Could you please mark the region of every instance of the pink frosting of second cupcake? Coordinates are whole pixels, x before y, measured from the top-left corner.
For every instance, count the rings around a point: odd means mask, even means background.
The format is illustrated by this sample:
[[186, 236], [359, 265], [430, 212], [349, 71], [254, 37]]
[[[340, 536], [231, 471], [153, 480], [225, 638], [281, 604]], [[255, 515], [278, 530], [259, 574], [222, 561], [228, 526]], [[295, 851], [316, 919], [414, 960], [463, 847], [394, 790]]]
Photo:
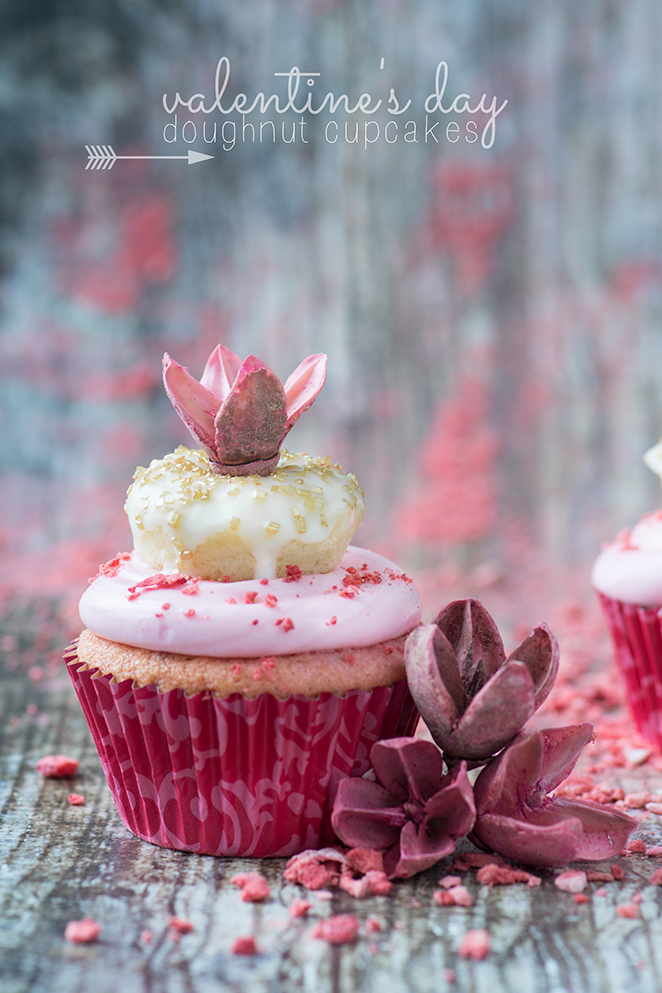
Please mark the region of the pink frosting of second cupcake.
[[[246, 658], [365, 646], [392, 639], [411, 631], [421, 620], [421, 602], [413, 583], [385, 558], [367, 550], [350, 545], [338, 569], [329, 574], [302, 576], [299, 580], [273, 579], [263, 583], [257, 580], [225, 584], [203, 580], [185, 585], [177, 576], [169, 577], [181, 585], [151, 588], [137, 586], [155, 572], [132, 555], [107, 574], [97, 577], [82, 597], [79, 610], [82, 621], [94, 633], [109, 640], [151, 650], [223, 658]], [[374, 577], [356, 585], [351, 579], [361, 574]]]
[[595, 589], [606, 596], [627, 603], [654, 606], [662, 606], [662, 510], [645, 515], [632, 530], [621, 532], [614, 541], [605, 547], [594, 564], [592, 575], [592, 582]]

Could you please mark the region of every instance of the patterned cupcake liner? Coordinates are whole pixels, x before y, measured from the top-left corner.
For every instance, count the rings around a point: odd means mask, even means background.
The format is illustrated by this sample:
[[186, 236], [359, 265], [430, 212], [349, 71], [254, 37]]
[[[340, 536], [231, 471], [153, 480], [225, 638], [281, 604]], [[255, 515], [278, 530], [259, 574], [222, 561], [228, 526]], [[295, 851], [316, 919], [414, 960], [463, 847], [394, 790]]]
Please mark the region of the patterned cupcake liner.
[[624, 680], [630, 710], [641, 734], [650, 743], [662, 751], [662, 617], [659, 609], [624, 603], [599, 593], [599, 597], [613, 642], [617, 661]]
[[315, 699], [297, 695], [283, 701], [267, 694], [250, 701], [238, 693], [222, 700], [204, 692], [189, 697], [179, 689], [160, 694], [155, 686], [135, 687], [132, 680], [119, 682], [81, 664], [73, 644], [64, 657], [94, 739], [115, 804], [126, 827], [138, 837], [160, 846], [211, 855], [265, 857], [286, 856], [336, 840], [329, 820], [339, 781], [349, 775], [360, 776], [369, 768], [369, 751], [376, 740], [411, 734], [419, 717], [404, 680], [391, 687], [349, 691], [343, 698], [325, 692]]

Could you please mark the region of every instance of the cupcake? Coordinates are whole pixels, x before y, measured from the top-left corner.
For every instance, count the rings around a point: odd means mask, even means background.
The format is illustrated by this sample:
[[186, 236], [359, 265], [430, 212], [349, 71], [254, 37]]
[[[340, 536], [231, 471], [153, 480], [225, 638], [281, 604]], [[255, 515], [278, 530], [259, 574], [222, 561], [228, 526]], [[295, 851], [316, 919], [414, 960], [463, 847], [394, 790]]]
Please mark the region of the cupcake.
[[405, 680], [404, 641], [420, 619], [421, 603], [410, 579], [382, 556], [348, 544], [364, 516], [363, 492], [356, 478], [325, 458], [286, 452], [281, 445], [293, 422], [312, 404], [324, 382], [326, 356], [308, 357], [284, 384], [257, 358], [242, 360], [220, 345], [211, 356], [199, 383], [166, 354], [163, 373], [167, 393], [201, 448], [182, 447], [136, 472], [125, 503], [135, 546], [102, 566], [80, 601], [80, 616], [86, 628], [65, 657], [121, 818], [132, 833], [157, 845], [206, 854], [262, 857], [291, 855], [335, 840], [330, 817], [339, 781], [368, 771], [370, 749], [376, 740], [410, 734], [418, 717]]
[[[634, 528], [621, 531], [613, 542], [604, 547], [593, 568], [592, 583], [598, 593], [613, 642], [617, 661], [624, 679], [629, 705], [636, 724], [643, 737], [658, 748], [662, 746], [662, 509], [644, 515]], [[662, 479], [662, 441], [644, 454], [645, 464]]]

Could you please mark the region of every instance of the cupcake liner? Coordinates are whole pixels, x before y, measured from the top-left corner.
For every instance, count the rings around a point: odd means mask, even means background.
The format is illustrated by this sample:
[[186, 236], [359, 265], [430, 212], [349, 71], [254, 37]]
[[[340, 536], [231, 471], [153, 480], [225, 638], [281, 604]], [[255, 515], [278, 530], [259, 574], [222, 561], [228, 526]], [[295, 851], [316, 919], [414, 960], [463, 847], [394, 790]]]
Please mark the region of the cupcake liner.
[[617, 661], [624, 680], [630, 710], [641, 734], [650, 743], [662, 751], [662, 619], [660, 609], [625, 603], [598, 593], [613, 642]]
[[187, 697], [182, 689], [159, 694], [156, 686], [135, 687], [132, 680], [118, 682], [80, 663], [74, 644], [65, 653], [68, 669], [91, 730], [114, 801], [125, 826], [141, 839], [169, 848], [222, 856], [286, 856], [336, 840], [329, 820], [339, 781], [349, 775], [360, 776], [369, 769], [369, 751], [376, 740], [412, 733], [419, 717], [405, 681], [370, 691], [352, 690], [342, 697], [325, 692], [315, 699], [297, 695], [283, 701], [267, 694], [250, 701], [238, 693], [221, 700], [206, 692]]

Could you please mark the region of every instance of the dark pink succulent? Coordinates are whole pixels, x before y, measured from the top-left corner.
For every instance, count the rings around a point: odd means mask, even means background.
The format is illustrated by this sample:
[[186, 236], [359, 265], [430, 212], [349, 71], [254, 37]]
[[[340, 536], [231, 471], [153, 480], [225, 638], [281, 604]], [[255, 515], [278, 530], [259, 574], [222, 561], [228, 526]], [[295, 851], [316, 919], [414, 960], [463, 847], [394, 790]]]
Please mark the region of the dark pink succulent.
[[395, 738], [374, 743], [371, 752], [371, 760], [378, 782], [352, 777], [340, 781], [332, 816], [332, 824], [339, 838], [352, 848], [366, 848], [384, 851], [384, 869], [389, 878], [406, 878], [426, 869], [454, 850], [456, 840], [471, 830], [475, 815], [473, 794], [464, 762], [444, 777], [440, 751], [430, 742], [415, 738]]
[[307, 357], [283, 384], [263, 362], [251, 355], [243, 361], [225, 346], [219, 344], [210, 356], [199, 382], [166, 353], [163, 361], [166, 392], [178, 413], [197, 441], [209, 454], [211, 467], [215, 473], [235, 475], [270, 475], [278, 463], [280, 446], [289, 431], [301, 414], [311, 406], [325, 382], [326, 355], [318, 354]]
[[409, 686], [420, 713], [433, 738], [442, 749], [447, 763], [466, 758], [474, 765], [483, 763], [510, 742], [549, 694], [558, 671], [559, 651], [557, 642], [545, 624], [540, 624], [507, 659], [495, 621], [478, 601], [469, 598], [452, 602], [446, 606], [431, 625], [423, 625], [413, 631], [406, 642], [405, 662]]
[[592, 725], [585, 724], [523, 733], [508, 748], [481, 771], [474, 785], [476, 820], [471, 838], [481, 847], [518, 862], [533, 866], [546, 867], [564, 866], [573, 859], [600, 860], [614, 857], [624, 846], [638, 823], [626, 814], [592, 802], [557, 798], [549, 795], [571, 772], [582, 749], [594, 735]]

